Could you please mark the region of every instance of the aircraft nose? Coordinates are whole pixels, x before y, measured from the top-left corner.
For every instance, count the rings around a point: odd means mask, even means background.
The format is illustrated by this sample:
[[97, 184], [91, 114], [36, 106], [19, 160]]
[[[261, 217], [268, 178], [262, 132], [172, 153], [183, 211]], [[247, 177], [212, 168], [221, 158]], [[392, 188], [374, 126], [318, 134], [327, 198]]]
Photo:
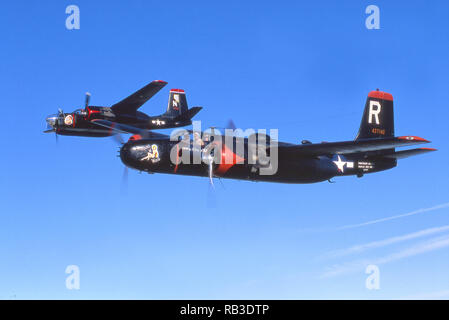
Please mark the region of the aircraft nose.
[[46, 118], [47, 127], [46, 130], [44, 132], [46, 133], [56, 131], [58, 128], [58, 115], [51, 115], [47, 117]]
[[52, 127], [55, 127], [58, 117], [55, 115], [51, 115], [46, 118], [46, 120], [47, 124]]
[[144, 157], [147, 149], [146, 145], [141, 145], [137, 144], [133, 141], [124, 144], [120, 149], [120, 156], [122, 163], [128, 167], [138, 170], [143, 170], [143, 163], [140, 159]]
[[127, 166], [131, 165], [130, 164], [130, 147], [128, 143], [126, 143], [121, 147], [120, 152], [120, 157], [122, 162]]

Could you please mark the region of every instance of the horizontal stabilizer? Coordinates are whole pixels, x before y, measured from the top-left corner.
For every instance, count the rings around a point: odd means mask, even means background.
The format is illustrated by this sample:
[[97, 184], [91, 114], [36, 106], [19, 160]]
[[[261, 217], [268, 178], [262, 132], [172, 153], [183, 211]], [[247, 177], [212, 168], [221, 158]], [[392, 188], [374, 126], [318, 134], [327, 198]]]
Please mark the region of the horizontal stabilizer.
[[390, 149], [400, 147], [426, 143], [431, 142], [420, 137], [410, 136], [402, 136], [400, 137], [372, 138], [368, 139], [362, 139], [351, 141], [337, 142], [313, 144], [308, 144], [288, 146], [279, 146], [279, 153], [288, 154], [292, 156], [316, 156], [338, 154], [349, 154]]
[[191, 119], [203, 108], [201, 107], [193, 107], [189, 109], [183, 113], [179, 116], [177, 117], [184, 119]]
[[383, 156], [387, 158], [398, 159], [403, 159], [408, 157], [426, 153], [430, 152], [437, 151], [437, 149], [429, 148], [417, 148], [415, 149], [414, 149], [398, 151], [394, 153], [385, 156]]

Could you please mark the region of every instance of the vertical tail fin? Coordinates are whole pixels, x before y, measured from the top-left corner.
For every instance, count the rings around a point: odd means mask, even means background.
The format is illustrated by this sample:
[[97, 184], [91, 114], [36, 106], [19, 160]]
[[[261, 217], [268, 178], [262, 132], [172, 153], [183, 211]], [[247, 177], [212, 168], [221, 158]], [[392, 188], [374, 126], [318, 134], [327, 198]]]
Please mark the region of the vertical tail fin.
[[179, 116], [184, 113], [187, 112], [188, 108], [185, 92], [184, 90], [180, 89], [171, 89], [169, 95], [168, 105], [167, 110], [165, 114], [165, 116], [174, 118], [175, 117]]
[[394, 136], [394, 123], [393, 102], [393, 98], [391, 94], [376, 90], [378, 91], [371, 91], [368, 95], [359, 131], [355, 140], [369, 138], [390, 137]]

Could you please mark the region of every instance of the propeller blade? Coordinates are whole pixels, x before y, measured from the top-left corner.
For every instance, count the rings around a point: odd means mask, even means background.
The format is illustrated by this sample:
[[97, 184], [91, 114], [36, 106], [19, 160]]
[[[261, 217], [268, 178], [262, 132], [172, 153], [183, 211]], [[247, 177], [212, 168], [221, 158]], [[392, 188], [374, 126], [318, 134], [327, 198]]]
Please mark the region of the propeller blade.
[[215, 188], [213, 179], [214, 177], [214, 157], [211, 153], [211, 150], [206, 150], [206, 156], [204, 159], [207, 164], [208, 162], [208, 174], [209, 180], [207, 196], [207, 207], [212, 208], [216, 208], [217, 206], [217, 202]]
[[209, 180], [210, 186], [213, 188], [211, 189], [215, 189], [213, 181], [213, 157], [209, 162]]
[[46, 128], [43, 132], [46, 133], [55, 132], [55, 130], [51, 125], [47, 123]]
[[211, 184], [208, 184], [207, 199], [207, 207], [213, 209], [217, 208], [217, 195], [214, 188]]
[[226, 129], [229, 129], [236, 130], [236, 126], [232, 119], [229, 119], [226, 126]]
[[213, 180], [213, 161], [211, 161], [209, 165], [209, 180], [207, 198], [207, 207], [212, 209], [217, 207], [217, 196]]
[[208, 172], [209, 182], [210, 186], [214, 187], [213, 180], [214, 160], [214, 155], [211, 153], [215, 150], [213, 150], [213, 145], [214, 144], [210, 143], [202, 150], [202, 154], [201, 156], [204, 163], [208, 165]]
[[113, 135], [112, 136], [113, 139], [117, 144], [122, 145], [125, 143], [123, 137], [120, 133], [117, 133]]
[[126, 195], [127, 194], [128, 184], [128, 167], [126, 166], [125, 165], [124, 170], [122, 175], [121, 188], [121, 192]]
[[86, 109], [89, 105], [89, 103], [91, 95], [89, 92], [86, 92], [85, 97], [85, 107]]
[[[232, 119], [229, 119], [224, 127], [220, 127], [212, 126], [207, 129], [210, 129], [210, 133], [207, 131], [203, 132], [203, 136], [209, 136], [217, 134], [218, 135], [225, 135], [227, 129], [235, 131], [237, 128], [235, 124]], [[188, 130], [186, 131], [190, 132], [192, 131]]]

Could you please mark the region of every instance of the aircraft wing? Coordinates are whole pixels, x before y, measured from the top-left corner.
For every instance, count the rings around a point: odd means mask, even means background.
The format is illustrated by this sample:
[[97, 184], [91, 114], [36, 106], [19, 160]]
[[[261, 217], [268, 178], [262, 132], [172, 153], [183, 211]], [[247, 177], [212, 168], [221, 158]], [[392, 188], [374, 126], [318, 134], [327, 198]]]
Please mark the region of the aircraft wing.
[[160, 80], [155, 80], [150, 83], [121, 101], [110, 107], [115, 113], [119, 113], [132, 114], [136, 112], [138, 108], [139, 108], [167, 84], [167, 82]]
[[431, 148], [417, 148], [415, 149], [398, 151], [390, 154], [385, 155], [384, 157], [388, 158], [397, 159], [403, 159], [412, 156], [426, 153], [430, 152], [437, 151], [437, 149]]
[[169, 136], [162, 134], [146, 130], [129, 125], [117, 123], [106, 120], [99, 119], [95, 119], [90, 122], [99, 126], [110, 129], [112, 134], [116, 133], [121, 134], [140, 134], [143, 138], [152, 139], [169, 139]]
[[403, 136], [399, 137], [375, 138], [350, 141], [325, 143], [296, 145], [290, 146], [278, 146], [278, 152], [284, 154], [295, 156], [316, 156], [336, 154], [348, 154], [382, 150], [425, 143], [429, 143], [430, 141], [414, 136]]

